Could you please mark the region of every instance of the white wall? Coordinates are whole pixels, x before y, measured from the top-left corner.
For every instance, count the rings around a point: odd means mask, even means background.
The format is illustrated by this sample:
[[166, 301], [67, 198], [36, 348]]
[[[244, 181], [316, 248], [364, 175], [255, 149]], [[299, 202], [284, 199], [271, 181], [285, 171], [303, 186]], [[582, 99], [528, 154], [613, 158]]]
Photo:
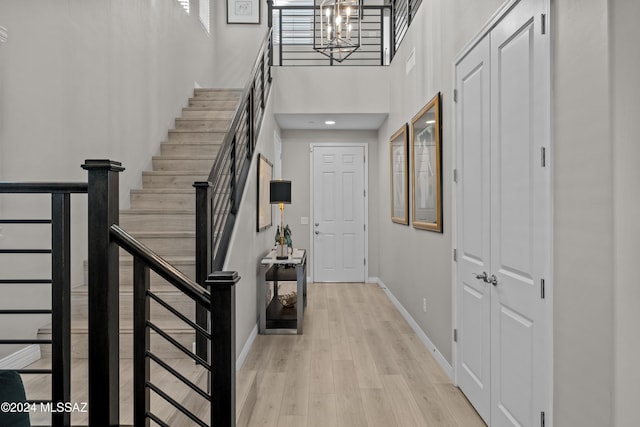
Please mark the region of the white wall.
[[637, 41], [640, 36], [637, 19], [640, 14], [640, 3], [621, 0], [610, 0], [609, 26], [611, 38], [610, 45], [612, 102], [611, 117], [613, 128], [613, 137], [614, 229], [614, 272], [615, 276], [614, 305], [615, 386], [613, 392], [615, 425], [620, 427], [640, 425], [640, 415], [638, 411], [640, 375], [640, 335], [637, 330], [640, 324], [638, 273], [637, 257], [640, 253], [640, 223], [638, 217], [640, 210], [640, 169], [637, 164], [640, 157], [640, 144], [637, 139], [640, 134], [640, 123], [638, 119], [640, 112], [640, 86], [636, 83], [640, 65], [640, 51], [637, 47]]
[[260, 24], [226, 24], [226, 14], [227, 0], [218, 1], [212, 0], [211, 10], [212, 22], [212, 37], [215, 43], [215, 57], [223, 59], [215, 63], [216, 87], [244, 88], [246, 84], [257, 56], [258, 50], [266, 34], [267, 28], [267, 5], [265, 0], [258, 0], [261, 15]]
[[[292, 203], [285, 206], [285, 223], [290, 225], [292, 232], [292, 238], [295, 247], [311, 250], [310, 233], [311, 223], [305, 225], [301, 224], [301, 217], [306, 217], [310, 220], [312, 216], [310, 209], [310, 143], [363, 143], [368, 144], [368, 157], [366, 166], [369, 174], [368, 211], [369, 218], [368, 233], [368, 277], [378, 277], [378, 249], [379, 245], [378, 232], [379, 215], [378, 208], [378, 193], [377, 188], [378, 162], [377, 131], [354, 131], [286, 130], [282, 132], [283, 152], [283, 173], [282, 178], [292, 180]], [[308, 275], [310, 275], [313, 267], [313, 260], [308, 257]]]
[[[212, 85], [214, 73], [213, 41], [200, 24], [197, 16], [188, 16], [176, 1], [136, 2], [125, 0], [98, 1], [2, 0], [0, 4], [0, 19], [9, 32], [9, 40], [0, 46], [0, 176], [7, 180], [87, 181], [86, 172], [79, 167], [86, 158], [109, 158], [121, 161], [127, 169], [120, 177], [122, 206], [127, 205], [129, 189], [140, 185], [141, 171], [151, 169], [151, 156], [159, 151], [159, 146], [196, 85]], [[82, 279], [82, 261], [86, 256], [86, 196], [73, 197], [73, 285], [80, 284]], [[5, 199], [4, 212], [11, 215], [25, 213], [47, 217], [48, 201], [8, 204]], [[4, 228], [0, 246], [20, 237], [15, 229]], [[13, 304], [15, 300], [3, 298], [2, 304]], [[6, 322], [1, 322], [0, 335], [4, 334]], [[39, 293], [33, 288], [26, 292], [32, 296]], [[46, 303], [35, 298], [34, 304], [38, 306]], [[39, 242], [49, 245], [44, 235]], [[25, 335], [36, 333], [32, 327]], [[30, 300], [23, 295], [20, 300]]]

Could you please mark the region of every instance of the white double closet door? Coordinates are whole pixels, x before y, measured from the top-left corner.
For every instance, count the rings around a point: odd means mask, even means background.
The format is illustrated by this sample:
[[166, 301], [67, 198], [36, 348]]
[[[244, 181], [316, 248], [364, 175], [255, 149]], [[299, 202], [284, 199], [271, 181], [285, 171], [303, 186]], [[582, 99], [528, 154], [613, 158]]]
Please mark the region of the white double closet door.
[[499, 20], [489, 32], [456, 63], [456, 167], [458, 175], [456, 187], [456, 242], [457, 256], [455, 280], [457, 341], [456, 346], [456, 376], [458, 385], [489, 426], [531, 426], [550, 425], [551, 367], [551, 306], [549, 285], [551, 277], [551, 194], [549, 158], [549, 63], [550, 57], [545, 0], [521, 0]]

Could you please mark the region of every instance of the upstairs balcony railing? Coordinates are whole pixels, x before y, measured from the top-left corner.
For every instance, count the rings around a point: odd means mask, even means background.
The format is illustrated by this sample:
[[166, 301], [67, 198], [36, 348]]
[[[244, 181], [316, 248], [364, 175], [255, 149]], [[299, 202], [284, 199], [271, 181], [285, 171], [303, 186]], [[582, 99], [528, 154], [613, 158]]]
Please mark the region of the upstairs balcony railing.
[[361, 46], [345, 60], [340, 62], [324, 55], [314, 49], [314, 30], [314, 19], [319, 13], [319, 7], [312, 5], [274, 5], [269, 0], [269, 26], [273, 28], [273, 66], [385, 66], [391, 63], [415, 16], [422, 0], [391, 0], [387, 5], [364, 5], [362, 10], [361, 31]]

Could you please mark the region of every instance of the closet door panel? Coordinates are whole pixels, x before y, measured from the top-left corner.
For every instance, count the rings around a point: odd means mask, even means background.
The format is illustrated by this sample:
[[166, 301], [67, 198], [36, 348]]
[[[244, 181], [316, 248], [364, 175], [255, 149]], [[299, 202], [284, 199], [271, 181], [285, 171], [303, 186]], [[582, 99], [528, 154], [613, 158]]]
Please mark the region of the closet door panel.
[[545, 123], [540, 122], [538, 110], [545, 107], [536, 94], [549, 88], [539, 87], [536, 76], [543, 72], [544, 61], [537, 46], [543, 36], [539, 28], [540, 0], [522, 0], [491, 32], [492, 96], [491, 125], [492, 140], [491, 145], [491, 271], [496, 277], [491, 300], [491, 351], [492, 393], [491, 426], [531, 426], [540, 424], [540, 412], [545, 409], [539, 398], [545, 371], [537, 354], [544, 345], [539, 280], [537, 245], [540, 224], [535, 201], [542, 189], [538, 188], [536, 175], [541, 173], [540, 136]]
[[457, 215], [456, 219], [458, 259], [456, 277], [456, 290], [460, 308], [457, 312], [458, 337], [457, 356], [457, 383], [484, 420], [489, 423], [491, 382], [490, 361], [490, 300], [491, 286], [476, 276], [490, 272], [490, 157], [490, 93], [489, 38], [487, 37], [456, 66], [456, 85], [458, 92], [458, 101], [456, 105], [456, 117], [457, 163], [459, 170], [458, 182], [456, 188]]

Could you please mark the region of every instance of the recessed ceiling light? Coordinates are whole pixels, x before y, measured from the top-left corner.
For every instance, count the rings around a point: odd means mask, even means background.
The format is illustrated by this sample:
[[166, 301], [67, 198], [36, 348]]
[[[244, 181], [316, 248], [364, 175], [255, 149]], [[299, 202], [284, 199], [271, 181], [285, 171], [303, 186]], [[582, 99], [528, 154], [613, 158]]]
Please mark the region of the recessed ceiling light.
[[336, 122], [332, 120], [329, 120], [325, 121], [325, 124], [328, 125], [335, 125], [336, 123]]

